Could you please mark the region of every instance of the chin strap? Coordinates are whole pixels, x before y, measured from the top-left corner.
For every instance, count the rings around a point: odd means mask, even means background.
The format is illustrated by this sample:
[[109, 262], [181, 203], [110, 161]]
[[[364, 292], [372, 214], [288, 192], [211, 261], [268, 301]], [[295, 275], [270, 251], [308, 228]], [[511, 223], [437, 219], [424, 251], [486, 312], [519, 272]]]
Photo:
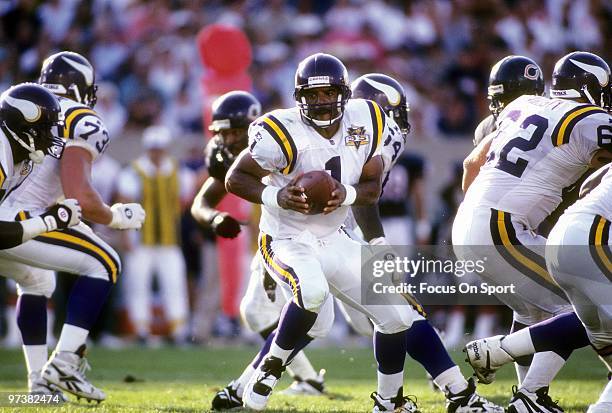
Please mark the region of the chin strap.
[[5, 121], [2, 126], [8, 131], [13, 139], [17, 142], [25, 149], [28, 151], [30, 160], [39, 165], [43, 160], [45, 155], [43, 151], [35, 149], [34, 138], [30, 134], [24, 133], [28, 138], [30, 145], [26, 144], [23, 139], [22, 139], [7, 126]]
[[581, 91], [586, 97], [590, 103], [594, 105], [598, 105], [595, 101], [594, 99], [589, 92], [587, 86], [585, 85], [583, 85], [581, 89]]

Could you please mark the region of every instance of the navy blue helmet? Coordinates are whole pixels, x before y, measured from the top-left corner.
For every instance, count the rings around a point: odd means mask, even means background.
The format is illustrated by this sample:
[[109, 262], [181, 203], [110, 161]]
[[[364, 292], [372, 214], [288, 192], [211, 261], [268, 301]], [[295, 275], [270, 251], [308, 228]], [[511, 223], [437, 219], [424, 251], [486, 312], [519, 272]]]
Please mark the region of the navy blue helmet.
[[[305, 120], [314, 126], [321, 128], [328, 128], [341, 120], [346, 103], [351, 97], [348, 74], [346, 67], [339, 59], [331, 55], [322, 53], [317, 53], [306, 58], [299, 63], [295, 76], [295, 82], [294, 97], [302, 115]], [[304, 92], [312, 88], [331, 87], [337, 88], [338, 95], [336, 102], [328, 103], [308, 103], [304, 96]], [[331, 114], [330, 120], [316, 119], [323, 112], [327, 112]]]
[[543, 73], [539, 65], [534, 61], [528, 57], [516, 55], [512, 55], [503, 58], [492, 67], [489, 80], [488, 95], [490, 102], [489, 108], [495, 116], [499, 114], [508, 103], [523, 95], [543, 95], [544, 91], [544, 82]]
[[95, 72], [93, 67], [87, 59], [80, 54], [68, 51], [62, 51], [48, 57], [43, 63], [40, 76], [38, 82], [54, 93], [59, 95], [66, 96], [76, 101], [93, 108], [97, 102], [95, 76]]
[[581, 99], [586, 100], [592, 104], [600, 106], [609, 112], [612, 110], [612, 79], [611, 70], [608, 64], [600, 57], [594, 54], [586, 52], [572, 52], [559, 60], [555, 65], [552, 76], [551, 97], [571, 99]]
[[63, 114], [57, 98], [45, 88], [35, 83], [23, 83], [10, 88], [0, 96], [0, 124], [9, 138], [13, 139], [30, 153], [30, 158], [37, 163], [42, 161], [42, 157], [46, 154], [57, 158], [61, 157], [64, 141], [57, 136], [59, 127], [63, 127]]
[[370, 73], [362, 76], [356, 79], [351, 83], [352, 95], [353, 98], [361, 98], [371, 100], [379, 104], [388, 115], [392, 117], [400, 128], [403, 134], [409, 134], [411, 127], [408, 118], [409, 107], [404, 90], [401, 84], [391, 77], [384, 74], [376, 73]]

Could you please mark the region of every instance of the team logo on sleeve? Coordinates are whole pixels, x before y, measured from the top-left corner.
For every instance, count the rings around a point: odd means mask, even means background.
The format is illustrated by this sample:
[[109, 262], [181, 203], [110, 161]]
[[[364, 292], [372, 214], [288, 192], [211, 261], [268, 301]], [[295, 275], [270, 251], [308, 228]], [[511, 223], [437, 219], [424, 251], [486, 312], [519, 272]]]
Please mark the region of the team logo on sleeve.
[[369, 136], [366, 132], [365, 127], [361, 126], [352, 126], [347, 129], [347, 135], [345, 138], [345, 146], [354, 146], [357, 151], [361, 145], [365, 145], [369, 143]]

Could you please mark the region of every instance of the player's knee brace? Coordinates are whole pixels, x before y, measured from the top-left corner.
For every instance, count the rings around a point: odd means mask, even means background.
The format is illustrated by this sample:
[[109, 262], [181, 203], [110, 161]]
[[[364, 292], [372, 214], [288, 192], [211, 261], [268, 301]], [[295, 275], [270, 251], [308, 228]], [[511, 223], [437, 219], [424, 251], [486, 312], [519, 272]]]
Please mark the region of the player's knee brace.
[[319, 285], [309, 285], [306, 289], [302, 288], [298, 293], [301, 300], [302, 307], [307, 310], [313, 312], [318, 313], [324, 303], [328, 297], [329, 293], [329, 286], [326, 284], [321, 284]]
[[416, 319], [423, 319], [412, 307], [406, 306], [390, 306], [389, 310], [385, 315], [384, 319], [375, 320], [375, 329], [384, 334], [395, 334], [410, 328]]
[[55, 273], [46, 271], [30, 278], [26, 281], [23, 281], [18, 284], [18, 294], [20, 295], [24, 294], [45, 296], [50, 299], [55, 289], [56, 284]]

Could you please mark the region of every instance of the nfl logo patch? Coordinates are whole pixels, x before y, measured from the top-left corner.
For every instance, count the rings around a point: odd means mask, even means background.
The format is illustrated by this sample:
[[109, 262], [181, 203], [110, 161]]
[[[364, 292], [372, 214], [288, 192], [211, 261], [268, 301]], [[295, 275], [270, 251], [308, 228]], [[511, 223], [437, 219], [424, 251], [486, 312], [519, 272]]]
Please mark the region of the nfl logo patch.
[[362, 144], [369, 144], [369, 135], [365, 131], [365, 127], [361, 126], [352, 126], [347, 129], [347, 135], [345, 138], [345, 146], [354, 146], [357, 151]]

